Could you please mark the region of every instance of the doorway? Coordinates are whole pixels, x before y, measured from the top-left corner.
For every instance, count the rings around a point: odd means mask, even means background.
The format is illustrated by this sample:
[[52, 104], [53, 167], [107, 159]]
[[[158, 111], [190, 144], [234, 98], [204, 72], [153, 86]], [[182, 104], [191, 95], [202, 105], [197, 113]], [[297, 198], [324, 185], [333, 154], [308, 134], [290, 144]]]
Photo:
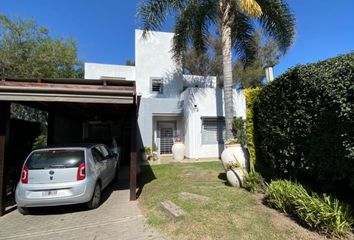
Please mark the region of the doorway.
[[158, 131], [158, 137], [160, 141], [159, 148], [160, 155], [161, 154], [172, 154], [172, 147], [174, 143], [174, 139], [176, 130], [176, 122], [159, 122], [157, 123]]

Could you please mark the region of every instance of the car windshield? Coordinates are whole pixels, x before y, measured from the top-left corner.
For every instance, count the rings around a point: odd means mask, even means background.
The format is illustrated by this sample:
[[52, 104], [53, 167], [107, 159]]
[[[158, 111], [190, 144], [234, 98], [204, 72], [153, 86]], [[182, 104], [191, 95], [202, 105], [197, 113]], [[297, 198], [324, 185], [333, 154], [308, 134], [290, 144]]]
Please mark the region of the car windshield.
[[39, 169], [60, 168], [72, 168], [79, 167], [80, 164], [84, 162], [84, 150], [60, 150], [56, 150], [38, 151], [31, 154], [26, 163], [27, 169]]

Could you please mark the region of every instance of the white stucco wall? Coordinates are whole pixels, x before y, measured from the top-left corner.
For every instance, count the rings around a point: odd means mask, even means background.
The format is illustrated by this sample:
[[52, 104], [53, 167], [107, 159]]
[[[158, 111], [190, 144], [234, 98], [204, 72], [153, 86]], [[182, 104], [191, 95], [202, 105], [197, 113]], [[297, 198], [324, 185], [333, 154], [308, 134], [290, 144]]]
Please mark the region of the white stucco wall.
[[[173, 60], [171, 51], [174, 33], [158, 32], [150, 32], [144, 39], [141, 30], [135, 30], [135, 67], [131, 66], [126, 66], [105, 64], [85, 63], [85, 79], [99, 79], [103, 77], [118, 77], [136, 81], [137, 93], [142, 96], [140, 105], [138, 122], [139, 128], [138, 144], [148, 146], [152, 146], [153, 138], [153, 130], [156, 122], [153, 116], [168, 114], [175, 116], [182, 116], [178, 122], [178, 126], [183, 132], [186, 149], [186, 156], [189, 158], [201, 158], [218, 157], [221, 153], [223, 149], [223, 145], [213, 144], [202, 144], [202, 136], [201, 136], [202, 124], [201, 117], [211, 117], [224, 116], [223, 97], [223, 93], [222, 89], [216, 87], [216, 77], [206, 77], [186, 75], [182, 75], [180, 66]], [[242, 91], [235, 91], [233, 96], [235, 116], [240, 116], [245, 118], [245, 99]], [[163, 78], [163, 94], [151, 93], [151, 78]], [[182, 93], [184, 87], [189, 88]]]
[[215, 88], [217, 84], [217, 78], [214, 76], [205, 76], [187, 75], [183, 75], [183, 86], [186, 87], [204, 87]]
[[108, 64], [90, 63], [85, 63], [85, 75], [85, 79], [100, 79], [105, 77], [118, 78], [123, 78], [127, 80], [135, 80], [135, 67], [133, 66], [117, 65]]
[[[137, 92], [144, 97], [161, 97], [177, 98], [183, 87], [183, 84], [181, 70], [178, 64], [173, 60], [171, 51], [172, 47], [173, 33], [161, 32], [149, 32], [144, 39], [142, 30], [135, 30], [135, 58], [136, 70]], [[163, 78], [164, 85], [163, 90], [163, 94], [158, 94], [158, 95], [151, 93], [151, 78]]]
[[[203, 158], [219, 157], [223, 149], [223, 145], [215, 144], [202, 144], [202, 117], [224, 117], [223, 90], [219, 88], [189, 88], [183, 93], [184, 103], [184, 119], [185, 127], [184, 125], [186, 152], [186, 157], [194, 159]], [[245, 118], [245, 98], [242, 91], [237, 90], [233, 90], [234, 116], [242, 117]]]

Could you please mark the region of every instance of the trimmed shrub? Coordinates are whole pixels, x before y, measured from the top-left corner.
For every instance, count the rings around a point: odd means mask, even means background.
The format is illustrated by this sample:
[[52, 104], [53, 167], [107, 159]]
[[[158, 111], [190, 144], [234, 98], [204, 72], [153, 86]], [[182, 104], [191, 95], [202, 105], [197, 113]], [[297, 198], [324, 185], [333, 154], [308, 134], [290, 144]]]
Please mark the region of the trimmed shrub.
[[246, 89], [245, 88], [244, 93], [246, 100], [246, 125], [247, 143], [249, 154], [250, 167], [250, 171], [253, 172], [255, 171], [256, 155], [254, 139], [254, 134], [253, 113], [253, 106], [256, 99], [261, 90], [260, 88], [256, 88], [252, 89]]
[[257, 172], [252, 172], [251, 170], [251, 172], [245, 175], [242, 186], [247, 190], [254, 193], [264, 193], [266, 186], [265, 187], [265, 182], [262, 176]]
[[234, 117], [233, 119], [232, 126], [232, 130], [234, 138], [243, 146], [245, 146], [247, 141], [246, 131], [245, 126], [245, 120], [241, 117]]
[[272, 181], [268, 186], [266, 193], [266, 199], [269, 206], [289, 214], [296, 217], [307, 226], [311, 229], [324, 234], [339, 237], [344, 236], [351, 232], [351, 226], [353, 222], [350, 208], [347, 204], [341, 203], [336, 199], [330, 196], [313, 194], [310, 195], [303, 186], [286, 180], [280, 181]]
[[293, 179], [304, 182], [324, 192], [345, 193], [349, 196], [354, 194], [354, 65], [354, 52], [313, 64], [300, 65], [290, 70], [262, 89], [255, 102], [254, 109], [255, 142], [257, 149], [257, 162], [261, 156], [261, 162], [270, 168], [273, 177]]

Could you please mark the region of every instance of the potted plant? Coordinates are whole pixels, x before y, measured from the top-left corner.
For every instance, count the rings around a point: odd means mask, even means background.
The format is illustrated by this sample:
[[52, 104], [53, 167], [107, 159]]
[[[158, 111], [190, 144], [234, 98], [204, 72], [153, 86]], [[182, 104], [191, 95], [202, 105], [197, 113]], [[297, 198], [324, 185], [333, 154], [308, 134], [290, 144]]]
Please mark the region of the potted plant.
[[172, 148], [173, 157], [175, 161], [182, 161], [184, 159], [185, 153], [185, 146], [182, 141], [180, 136], [177, 136], [173, 145]]
[[244, 170], [239, 162], [237, 160], [235, 161], [230, 161], [226, 163], [226, 176], [228, 181], [231, 186], [236, 187], [241, 187], [243, 182], [244, 176]]
[[158, 149], [156, 145], [154, 143], [151, 150], [151, 154], [149, 159], [152, 161], [156, 161], [159, 160], [158, 151]]
[[143, 154], [142, 154], [144, 162], [145, 161], [149, 160], [150, 156], [151, 158], [152, 153], [151, 148], [147, 146], [144, 146], [142, 149]]
[[247, 164], [246, 163], [246, 156], [244, 151], [238, 139], [236, 138], [232, 138], [234, 139], [228, 139], [225, 143], [225, 147], [221, 155], [221, 161], [225, 170], [227, 170], [227, 164], [230, 162], [237, 162], [242, 166], [240, 167], [246, 168]]

